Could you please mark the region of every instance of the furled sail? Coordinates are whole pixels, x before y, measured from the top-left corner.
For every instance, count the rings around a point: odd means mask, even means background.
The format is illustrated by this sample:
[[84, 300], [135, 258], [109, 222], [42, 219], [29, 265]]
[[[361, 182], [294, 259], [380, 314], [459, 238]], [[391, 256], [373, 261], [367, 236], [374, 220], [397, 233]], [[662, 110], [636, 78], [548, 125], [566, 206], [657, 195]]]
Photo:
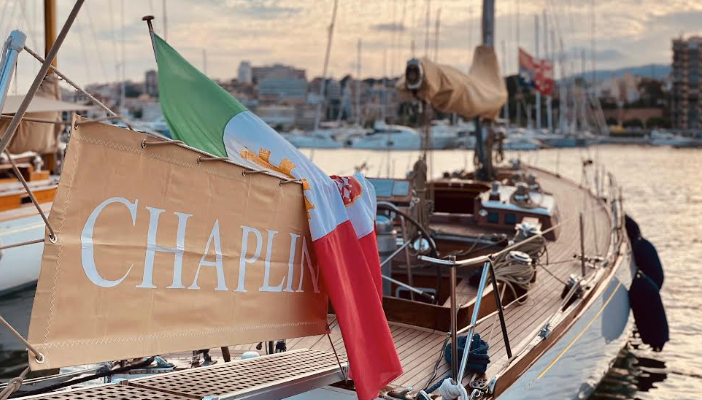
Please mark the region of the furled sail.
[[401, 99], [408, 101], [415, 96], [430, 103], [434, 109], [444, 112], [455, 113], [465, 118], [479, 117], [491, 120], [496, 119], [507, 98], [507, 90], [501, 74], [498, 61], [493, 46], [479, 46], [475, 49], [472, 67], [467, 75], [452, 66], [437, 64], [424, 57], [419, 62], [421, 66], [418, 87], [413, 89], [408, 88], [408, 81], [407, 76], [403, 76], [396, 84], [396, 89]]

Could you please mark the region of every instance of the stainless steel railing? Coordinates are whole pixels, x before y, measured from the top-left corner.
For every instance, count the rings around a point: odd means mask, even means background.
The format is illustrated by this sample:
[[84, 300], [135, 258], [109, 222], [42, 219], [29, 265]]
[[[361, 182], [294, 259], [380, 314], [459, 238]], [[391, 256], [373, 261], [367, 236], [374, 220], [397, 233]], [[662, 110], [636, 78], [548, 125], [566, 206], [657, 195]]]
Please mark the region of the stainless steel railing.
[[[483, 296], [487, 282], [488, 275], [495, 276], [493, 261], [491, 256], [481, 256], [458, 261], [452, 255], [447, 259], [442, 259], [426, 256], [419, 256], [420, 260], [437, 265], [450, 267], [450, 285], [451, 327], [452, 376], [457, 384], [462, 381], [466, 367], [475, 328], [479, 314]], [[456, 273], [458, 268], [476, 268], [482, 264], [482, 273], [470, 323], [467, 334], [467, 339], [459, 368], [458, 363], [458, 338], [456, 292]], [[503, 309], [502, 300], [497, 285], [497, 281], [493, 277], [492, 285], [506, 351], [508, 358], [512, 358], [512, 354]]]

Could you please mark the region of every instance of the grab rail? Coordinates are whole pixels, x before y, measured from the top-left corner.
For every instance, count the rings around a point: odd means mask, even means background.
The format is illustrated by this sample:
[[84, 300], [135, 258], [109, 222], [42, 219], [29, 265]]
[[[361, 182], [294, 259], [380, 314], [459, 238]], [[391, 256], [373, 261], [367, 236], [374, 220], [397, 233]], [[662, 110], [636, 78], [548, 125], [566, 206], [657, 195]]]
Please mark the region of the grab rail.
[[[448, 260], [425, 256], [418, 256], [420, 260], [437, 265], [448, 266], [450, 269], [451, 323], [452, 359], [452, 377], [458, 377], [457, 383], [461, 382], [465, 368], [475, 326], [476, 326], [480, 308], [487, 280], [488, 273], [494, 277], [495, 275], [492, 256], [481, 256], [463, 260], [457, 261], [454, 255], [450, 255]], [[458, 355], [457, 342], [458, 331], [457, 324], [456, 285], [456, 270], [459, 268], [474, 267], [481, 264], [483, 265], [480, 283], [468, 331], [467, 341], [461, 362], [460, 372], [455, 361]], [[496, 280], [492, 278], [492, 285], [506, 351], [508, 358], [513, 358], [504, 316], [504, 310], [501, 297], [498, 289]]]

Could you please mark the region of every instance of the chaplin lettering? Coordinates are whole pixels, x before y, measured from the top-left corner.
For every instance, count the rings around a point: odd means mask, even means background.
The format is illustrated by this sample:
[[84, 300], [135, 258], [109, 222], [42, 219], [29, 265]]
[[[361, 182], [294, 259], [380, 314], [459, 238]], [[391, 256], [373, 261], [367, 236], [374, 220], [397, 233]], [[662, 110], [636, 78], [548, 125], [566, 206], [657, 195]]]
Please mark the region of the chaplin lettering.
[[[225, 258], [223, 249], [226, 239], [221, 237], [220, 233], [223, 222], [218, 219], [214, 220], [206, 243], [202, 249], [186, 249], [188, 230], [188, 224], [197, 219], [193, 215], [176, 211], [170, 212], [156, 207], [144, 206], [141, 212], [148, 212], [149, 217], [146, 237], [145, 252], [141, 282], [135, 287], [141, 289], [157, 289], [154, 279], [155, 268], [164, 268], [163, 264], [155, 265], [156, 254], [173, 257], [172, 272], [172, 280], [166, 289], [201, 290], [199, 280], [202, 272], [208, 269], [213, 270], [216, 277], [216, 285], [210, 289], [217, 291], [247, 292], [253, 290], [260, 292], [282, 292], [303, 293], [305, 276], [310, 277], [314, 293], [320, 293], [319, 284], [319, 266], [313, 263], [307, 238], [291, 232], [286, 235], [274, 230], [240, 225], [241, 235], [238, 262], [233, 257]], [[140, 210], [138, 199], [131, 201], [122, 197], [110, 197], [94, 208], [84, 224], [81, 235], [81, 262], [85, 275], [93, 284], [105, 288], [111, 288], [121, 284], [131, 273], [137, 273], [134, 263], [125, 267], [122, 276], [117, 279], [107, 279], [100, 272], [100, 267], [96, 262], [96, 253], [101, 247], [94, 242], [95, 228], [101, 213], [108, 207], [123, 207], [125, 221], [130, 221], [134, 229], [145, 229], [137, 225], [137, 215]], [[160, 237], [165, 233], [159, 233], [159, 224], [165, 218], [174, 218], [177, 222], [177, 229], [173, 238]], [[273, 262], [274, 248], [287, 245], [287, 240], [290, 241], [287, 264]], [[260, 282], [247, 281], [247, 272], [252, 268], [263, 268], [263, 276]], [[184, 263], [185, 250], [202, 254], [197, 264], [188, 265]], [[184, 270], [195, 270], [193, 281], [183, 282]], [[162, 241], [175, 239], [175, 247], [166, 247], [156, 244]], [[279, 277], [284, 272], [282, 279], [274, 281], [272, 269], [277, 269], [275, 276]], [[295, 265], [296, 255], [300, 252], [299, 265]], [[262, 255], [265, 240], [265, 255]], [[287, 268], [279, 268], [283, 264]]]

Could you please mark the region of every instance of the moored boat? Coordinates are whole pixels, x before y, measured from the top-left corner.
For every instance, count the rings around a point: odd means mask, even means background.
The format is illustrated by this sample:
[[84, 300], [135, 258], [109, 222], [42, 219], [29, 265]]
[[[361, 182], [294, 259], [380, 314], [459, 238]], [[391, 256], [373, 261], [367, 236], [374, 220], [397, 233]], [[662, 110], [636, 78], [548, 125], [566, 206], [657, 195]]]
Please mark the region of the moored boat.
[[[306, 179], [290, 174], [296, 165], [289, 158], [271, 159], [289, 148], [277, 142], [254, 153], [236, 141], [234, 154], [253, 162], [241, 165], [222, 155], [87, 120], [75, 120], [68, 182], [62, 180], [53, 221], [70, 220], [58, 245], [46, 241], [44, 279], [40, 284], [29, 338], [45, 355], [30, 347], [32, 368], [48, 369], [47, 361], [59, 366], [117, 355], [143, 356], [170, 349], [186, 350], [194, 343], [225, 347], [261, 336], [262, 342], [236, 345], [233, 351], [242, 358], [216, 365], [132, 379], [113, 384], [33, 397], [47, 399], [79, 397], [154, 398], [350, 398], [359, 387], [348, 374], [347, 349], [368, 343], [350, 342], [339, 312], [326, 315], [327, 289], [318, 285], [320, 269], [306, 256], [306, 234], [299, 228], [322, 203], [304, 198]], [[507, 95], [490, 39], [476, 49], [475, 64], [483, 67], [466, 76], [454, 76], [446, 90], [470, 91], [476, 81], [494, 84], [480, 102], [447, 107], [466, 118], [476, 117], [476, 171], [428, 182], [426, 157], [418, 161], [408, 179], [369, 179], [374, 190], [342, 177], [335, 181], [346, 208], [373, 191], [379, 204], [376, 229], [383, 276], [382, 304], [393, 343], [383, 349], [396, 352], [404, 370], [377, 394], [383, 399], [474, 398], [581, 398], [592, 391], [627, 338], [631, 324], [627, 291], [638, 271], [631, 259], [620, 190], [611, 174], [594, 191], [549, 172], [515, 162], [505, 166], [493, 166], [494, 120]], [[127, 159], [121, 167], [142, 166], [130, 176], [114, 172], [104, 177], [126, 194], [91, 193], [89, 180], [75, 179], [82, 162], [96, 162], [96, 153], [114, 160]], [[235, 222], [242, 249], [232, 249], [230, 240], [220, 241], [220, 214]], [[155, 244], [163, 204], [180, 208], [167, 210], [159, 237], [176, 237], [175, 248]], [[411, 60], [406, 75], [409, 82], [414, 68], [441, 74], [442, 67], [425, 60]], [[238, 265], [236, 289], [226, 287], [225, 266]], [[290, 240], [282, 255], [274, 247], [277, 232]], [[186, 245], [186, 234], [198, 238], [198, 251]], [[137, 256], [144, 277], [126, 263]], [[95, 248], [102, 252], [102, 271], [97, 271]], [[77, 334], [70, 322], [81, 318], [85, 323]], [[75, 285], [83, 285], [82, 301], [75, 301]], [[354, 327], [377, 329], [359, 317]], [[68, 211], [70, 200], [90, 207]], [[252, 228], [260, 219], [272, 225], [271, 229]], [[416, 97], [423, 86], [405, 82]], [[417, 96], [431, 105], [437, 100], [426, 93]], [[186, 287], [180, 279], [187, 268], [191, 284]], [[483, 37], [492, 38], [492, 25], [487, 23]], [[494, 15], [491, 2], [486, 2], [486, 15]], [[201, 266], [209, 270], [197, 284]], [[204, 218], [217, 221], [203, 229]], [[428, 84], [444, 85], [427, 75]], [[363, 295], [375, 299], [374, 287]], [[267, 355], [256, 357], [265, 343]], [[217, 313], [224, 323], [205, 313]]]

